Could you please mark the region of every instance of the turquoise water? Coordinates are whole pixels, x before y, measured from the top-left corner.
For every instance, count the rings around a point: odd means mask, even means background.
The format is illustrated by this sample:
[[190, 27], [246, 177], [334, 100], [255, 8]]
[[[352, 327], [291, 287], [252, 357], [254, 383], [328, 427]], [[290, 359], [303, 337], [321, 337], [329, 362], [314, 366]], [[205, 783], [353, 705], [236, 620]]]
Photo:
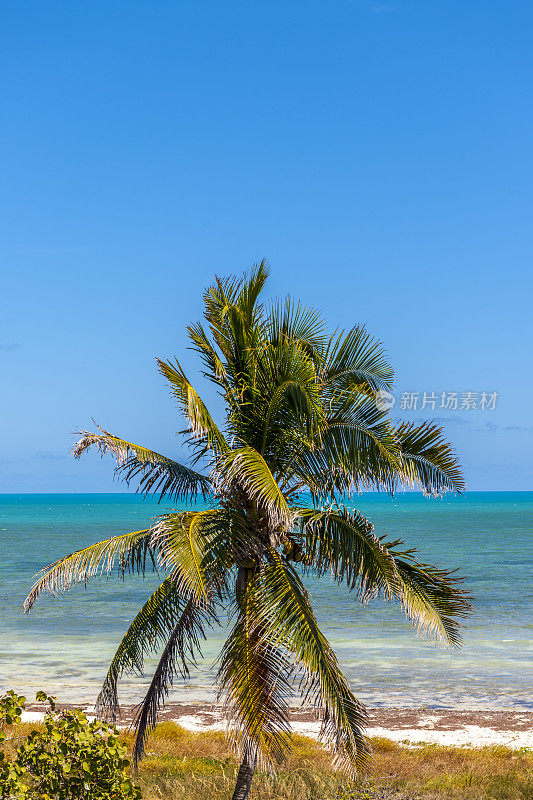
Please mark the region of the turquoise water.
[[[474, 596], [475, 609], [464, 631], [464, 647], [459, 651], [440, 650], [416, 636], [397, 608], [378, 601], [361, 608], [352, 596], [326, 579], [309, 582], [319, 618], [359, 699], [370, 705], [475, 708], [533, 708], [531, 688], [533, 673], [533, 593], [530, 574], [533, 561], [533, 492], [505, 493], [468, 493], [465, 497], [428, 500], [417, 494], [403, 494], [394, 499], [376, 495], [362, 495], [355, 505], [375, 522], [377, 532], [399, 537], [420, 550], [423, 559], [449, 567], [459, 567], [467, 579], [465, 585]], [[29, 693], [42, 688], [68, 701], [94, 700], [115, 648], [139, 606], [156, 584], [157, 578], [99, 579], [59, 597], [41, 599], [28, 617], [19, 610], [38, 570], [62, 555], [109, 536], [146, 527], [147, 521], [165, 508], [135, 495], [49, 495], [0, 495], [0, 618], [2, 637], [0, 647], [0, 691], [10, 687]], [[214, 662], [223, 640], [223, 630], [214, 630], [205, 646], [205, 659], [188, 684], [176, 683], [171, 699], [213, 699]], [[145, 677], [127, 676], [123, 679], [122, 702], [138, 702], [148, 681]]]

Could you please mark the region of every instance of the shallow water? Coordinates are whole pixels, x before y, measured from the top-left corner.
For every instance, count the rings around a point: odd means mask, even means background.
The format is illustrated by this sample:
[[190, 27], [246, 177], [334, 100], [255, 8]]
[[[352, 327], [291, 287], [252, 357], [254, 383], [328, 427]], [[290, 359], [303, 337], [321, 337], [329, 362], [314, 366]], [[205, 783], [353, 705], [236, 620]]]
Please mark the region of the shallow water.
[[[357, 696], [368, 705], [476, 708], [532, 708], [533, 646], [533, 591], [530, 579], [533, 562], [533, 492], [469, 493], [463, 497], [429, 500], [411, 492], [394, 498], [364, 494], [354, 504], [375, 523], [377, 533], [400, 537], [420, 550], [422, 560], [448, 567], [458, 567], [466, 579], [465, 586], [474, 596], [474, 612], [467, 622], [462, 650], [449, 652], [418, 638], [396, 607], [377, 601], [361, 608], [354, 597], [325, 578], [308, 582], [320, 621]], [[41, 599], [28, 617], [19, 610], [38, 570], [62, 555], [109, 536], [146, 527], [148, 520], [165, 509], [154, 502], [131, 494], [52, 495], [0, 495], [0, 620], [2, 635], [0, 646], [0, 691], [12, 687], [29, 695], [42, 687], [63, 700], [94, 701], [117, 644], [140, 605], [157, 583], [157, 577], [96, 580], [61, 597]], [[224, 631], [214, 629], [204, 647], [205, 659], [187, 684], [177, 682], [170, 699], [214, 699], [212, 684]], [[122, 702], [138, 702], [156, 662], [152, 660], [145, 665], [148, 678], [124, 676], [121, 696]]]

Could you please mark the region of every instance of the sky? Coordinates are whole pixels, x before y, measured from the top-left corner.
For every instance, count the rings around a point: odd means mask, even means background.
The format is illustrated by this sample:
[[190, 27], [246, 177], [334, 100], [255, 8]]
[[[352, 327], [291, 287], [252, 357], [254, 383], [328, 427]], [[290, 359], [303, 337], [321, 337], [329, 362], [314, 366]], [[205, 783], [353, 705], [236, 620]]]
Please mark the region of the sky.
[[345, 0], [262, 2], [149, 1], [33, 2], [4, 0], [0, 9], [0, 272], [0, 492], [122, 491], [113, 478], [112, 461], [89, 454], [77, 463], [69, 454], [76, 428], [92, 428], [92, 418], [112, 433], [179, 459], [187, 458], [175, 433], [183, 426], [155, 364], [155, 357], [179, 356], [191, 379], [219, 412], [212, 390], [204, 387], [184, 332], [187, 323], [201, 318], [202, 292], [215, 276], [239, 273], [265, 258], [272, 268], [266, 297], [292, 296], [320, 309], [332, 328], [364, 323], [384, 344], [396, 371], [394, 417], [439, 420], [458, 453], [469, 490], [533, 490], [532, 269], [533, 8], [529, 2], [451, 2]]

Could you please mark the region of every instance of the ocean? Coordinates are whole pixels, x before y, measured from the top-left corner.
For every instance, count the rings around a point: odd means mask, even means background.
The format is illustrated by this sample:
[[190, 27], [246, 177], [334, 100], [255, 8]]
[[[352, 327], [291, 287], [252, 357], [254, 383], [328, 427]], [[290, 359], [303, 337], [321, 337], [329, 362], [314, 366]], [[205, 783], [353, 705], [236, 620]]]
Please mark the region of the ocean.
[[[362, 607], [353, 595], [326, 578], [307, 581], [320, 623], [334, 649], [357, 697], [368, 706], [482, 709], [533, 709], [533, 591], [531, 582], [533, 559], [533, 492], [471, 492], [461, 496], [430, 500], [412, 492], [392, 498], [376, 494], [363, 494], [350, 503], [374, 521], [376, 532], [402, 539], [419, 550], [422, 561], [459, 569], [466, 579], [464, 586], [473, 594], [474, 612], [465, 622], [463, 648], [450, 651], [419, 638], [396, 606], [378, 600]], [[119, 639], [142, 603], [157, 584], [157, 576], [96, 579], [56, 598], [43, 597], [27, 617], [19, 610], [37, 572], [57, 558], [103, 538], [146, 527], [149, 520], [166, 510], [166, 504], [128, 494], [0, 495], [0, 692], [12, 688], [30, 697], [41, 688], [66, 702], [94, 702]], [[216, 662], [224, 637], [224, 629], [213, 629], [204, 646], [204, 659], [186, 684], [178, 680], [170, 694], [172, 701], [212, 700]], [[146, 665], [146, 676], [123, 676], [120, 701], [138, 703], [157, 661], [150, 659]]]

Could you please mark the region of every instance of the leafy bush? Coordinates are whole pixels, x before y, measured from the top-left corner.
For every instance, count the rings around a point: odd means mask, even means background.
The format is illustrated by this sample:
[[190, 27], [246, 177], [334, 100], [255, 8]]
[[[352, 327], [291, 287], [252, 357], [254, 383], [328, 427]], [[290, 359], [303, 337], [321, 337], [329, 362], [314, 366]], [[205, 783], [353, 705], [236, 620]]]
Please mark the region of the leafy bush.
[[[130, 763], [126, 757], [126, 748], [119, 742], [117, 728], [96, 720], [91, 723], [80, 709], [56, 711], [55, 698], [38, 691], [36, 699], [48, 704], [44, 720], [44, 727], [32, 730], [27, 738], [20, 744], [11, 758], [0, 749], [0, 797], [4, 800], [140, 800], [141, 790], [128, 778], [127, 769]], [[11, 690], [0, 699], [0, 747], [7, 737], [6, 727], [19, 724], [27, 699]]]

